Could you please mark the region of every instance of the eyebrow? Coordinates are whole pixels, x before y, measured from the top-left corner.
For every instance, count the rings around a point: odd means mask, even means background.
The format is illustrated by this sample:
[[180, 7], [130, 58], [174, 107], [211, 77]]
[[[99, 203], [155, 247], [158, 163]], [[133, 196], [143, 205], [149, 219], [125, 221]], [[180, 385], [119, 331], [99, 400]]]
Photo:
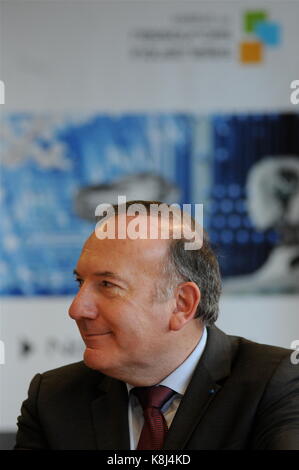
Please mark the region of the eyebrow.
[[[94, 276], [103, 277], [107, 277], [109, 278], [118, 280], [122, 282], [128, 286], [128, 284], [122, 277], [115, 273], [110, 271], [103, 271], [99, 272], [95, 272], [91, 274]], [[73, 273], [74, 275], [80, 278], [81, 277], [79, 273], [75, 268], [73, 271]]]

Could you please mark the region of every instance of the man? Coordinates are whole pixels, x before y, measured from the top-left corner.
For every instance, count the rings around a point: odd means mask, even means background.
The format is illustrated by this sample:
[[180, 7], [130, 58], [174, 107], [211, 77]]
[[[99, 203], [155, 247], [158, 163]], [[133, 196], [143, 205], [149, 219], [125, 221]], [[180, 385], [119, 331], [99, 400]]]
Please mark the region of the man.
[[[202, 246], [192, 250], [186, 249], [186, 242], [196, 224], [181, 224], [181, 237], [173, 236], [178, 224], [175, 216], [171, 220], [168, 237], [160, 235], [166, 222], [163, 216], [153, 216], [150, 212], [151, 202], [141, 201], [147, 212], [138, 221], [139, 225], [146, 222], [145, 234], [149, 235], [154, 224], [159, 228], [159, 238], [129, 236], [129, 229], [136, 228], [136, 217], [127, 213], [123, 219], [117, 211], [103, 220], [85, 244], [75, 270], [79, 290], [69, 310], [69, 314], [76, 322], [85, 345], [84, 361], [36, 375], [32, 381], [27, 400], [23, 403], [18, 425], [16, 449], [170, 449], [299, 449], [299, 367], [291, 363], [289, 350], [254, 343], [242, 338], [227, 335], [214, 326], [217, 317], [221, 285], [218, 263], [204, 234]], [[125, 237], [119, 235], [125, 223]], [[127, 202], [127, 209], [138, 201]], [[115, 236], [107, 238], [112, 229]]]

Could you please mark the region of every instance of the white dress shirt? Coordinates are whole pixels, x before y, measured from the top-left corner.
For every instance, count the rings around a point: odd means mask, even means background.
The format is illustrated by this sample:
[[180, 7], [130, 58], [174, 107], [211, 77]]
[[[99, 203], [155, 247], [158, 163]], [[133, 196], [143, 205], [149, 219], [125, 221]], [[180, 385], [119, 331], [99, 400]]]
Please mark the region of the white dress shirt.
[[[183, 396], [188, 386], [197, 364], [204, 351], [207, 339], [207, 331], [205, 327], [203, 333], [196, 347], [183, 363], [157, 385], [163, 385], [170, 388], [176, 392], [164, 405], [161, 409], [166, 421], [168, 428], [169, 428]], [[144, 423], [143, 412], [142, 408], [136, 396], [130, 393], [130, 390], [135, 387], [127, 383], [127, 387], [129, 395], [128, 420], [129, 420], [130, 446], [130, 450], [135, 450], [137, 446], [142, 428]]]

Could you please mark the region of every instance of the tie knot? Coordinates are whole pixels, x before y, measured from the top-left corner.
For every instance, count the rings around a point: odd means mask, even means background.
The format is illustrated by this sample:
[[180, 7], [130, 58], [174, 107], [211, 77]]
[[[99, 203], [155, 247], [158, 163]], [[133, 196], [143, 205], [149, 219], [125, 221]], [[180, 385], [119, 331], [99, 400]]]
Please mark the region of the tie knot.
[[171, 396], [175, 394], [173, 390], [165, 386], [159, 385], [160, 386], [142, 387], [137, 387], [132, 389], [132, 392], [138, 399], [144, 411], [147, 408], [156, 408], [160, 409], [168, 400]]

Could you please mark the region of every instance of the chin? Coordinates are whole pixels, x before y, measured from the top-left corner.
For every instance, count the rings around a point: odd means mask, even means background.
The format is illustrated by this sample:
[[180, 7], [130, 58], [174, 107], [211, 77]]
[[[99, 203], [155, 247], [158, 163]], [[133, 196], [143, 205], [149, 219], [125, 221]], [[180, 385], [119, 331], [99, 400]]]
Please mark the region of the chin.
[[111, 361], [105, 361], [103, 354], [99, 351], [90, 348], [86, 348], [83, 358], [85, 365], [90, 368], [98, 371], [106, 375], [114, 378], [119, 380], [123, 380], [127, 378], [123, 373], [123, 367], [117, 366], [116, 364], [112, 364]]
[[90, 368], [97, 370], [102, 371], [103, 367], [103, 366], [99, 352], [93, 349], [87, 348], [86, 347], [83, 358], [85, 365], [89, 367]]
[[97, 350], [89, 348], [86, 348], [85, 352], [84, 353], [83, 359], [86, 366], [92, 369], [97, 370], [105, 374], [110, 375], [109, 372], [111, 365], [110, 360], [108, 364], [103, 353]]

